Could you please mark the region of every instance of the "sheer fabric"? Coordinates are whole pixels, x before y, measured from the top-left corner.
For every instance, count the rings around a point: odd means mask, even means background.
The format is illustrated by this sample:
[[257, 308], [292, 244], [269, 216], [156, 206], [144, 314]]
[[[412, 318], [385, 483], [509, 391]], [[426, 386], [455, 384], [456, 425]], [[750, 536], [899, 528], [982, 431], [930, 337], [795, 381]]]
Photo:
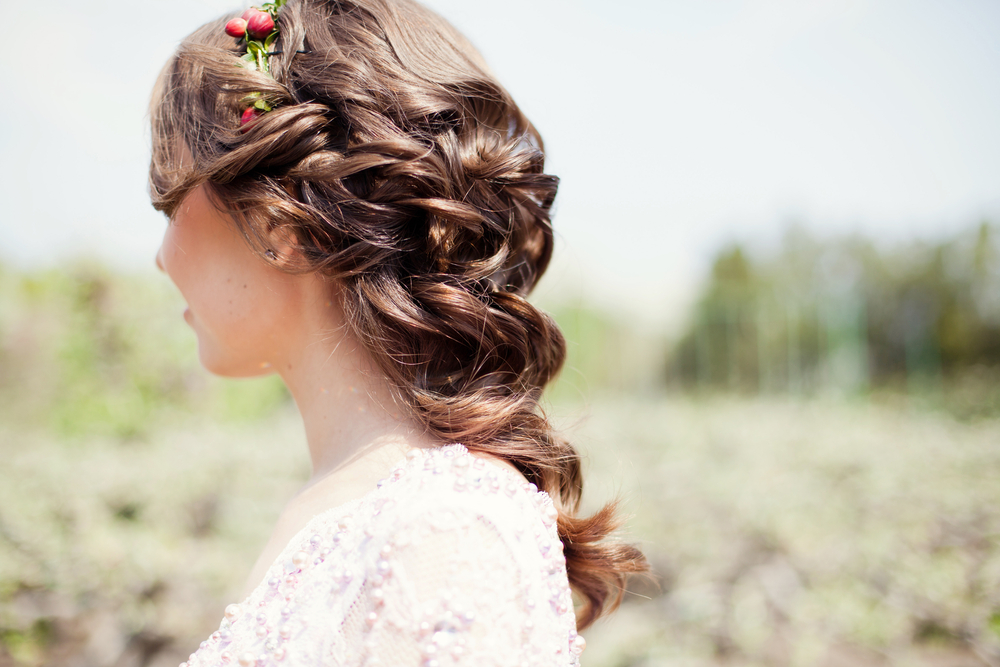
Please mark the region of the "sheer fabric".
[[459, 444], [426, 451], [414, 450], [376, 489], [361, 498], [318, 515], [288, 544], [260, 584], [244, 602], [227, 606], [221, 627], [180, 667], [203, 667], [238, 664], [244, 667], [293, 666], [398, 666], [443, 667], [462, 664], [483, 667], [578, 665], [584, 642], [577, 634], [570, 590], [551, 498], [509, 472], [471, 455]]

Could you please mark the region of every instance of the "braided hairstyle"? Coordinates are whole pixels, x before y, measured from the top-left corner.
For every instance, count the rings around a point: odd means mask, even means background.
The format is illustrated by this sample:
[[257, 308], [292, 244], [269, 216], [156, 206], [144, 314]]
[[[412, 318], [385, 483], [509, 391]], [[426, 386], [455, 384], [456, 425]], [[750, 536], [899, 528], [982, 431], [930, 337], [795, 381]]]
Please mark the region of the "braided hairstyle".
[[[634, 547], [605, 539], [618, 525], [613, 503], [590, 517], [577, 516], [582, 484], [579, 453], [552, 430], [538, 403], [543, 388], [557, 374], [565, 358], [565, 340], [554, 322], [524, 298], [549, 264], [554, 240], [549, 216], [559, 179], [545, 173], [542, 138], [494, 78], [474, 48], [444, 20], [411, 0], [290, 0], [280, 11], [269, 76], [240, 66], [241, 47], [223, 32], [224, 19], [207, 24], [186, 39], [158, 78], [151, 107], [153, 149], [149, 184], [154, 207], [170, 215], [190, 190], [203, 182], [257, 252], [263, 254], [276, 229], [292, 239], [295, 251], [280, 260], [286, 271], [317, 271], [341, 284], [347, 324], [419, 422], [436, 438], [507, 460], [555, 502], [570, 582], [580, 597], [579, 624], [582, 629], [621, 602], [626, 575], [647, 569], [642, 553]], [[240, 116], [250, 96], [261, 96], [274, 108], [241, 129]]]

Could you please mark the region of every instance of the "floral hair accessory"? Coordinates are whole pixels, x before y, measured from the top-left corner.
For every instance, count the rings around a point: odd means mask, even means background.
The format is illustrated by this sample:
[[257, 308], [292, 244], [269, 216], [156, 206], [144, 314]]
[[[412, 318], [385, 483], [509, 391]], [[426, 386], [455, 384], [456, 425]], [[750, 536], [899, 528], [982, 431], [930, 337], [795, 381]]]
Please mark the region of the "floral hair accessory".
[[[279, 35], [277, 20], [279, 10], [287, 0], [275, 0], [256, 7], [252, 7], [245, 11], [241, 17], [232, 19], [225, 24], [225, 32], [240, 42], [245, 42], [247, 52], [241, 58], [248, 68], [270, 76], [268, 57], [280, 53], [269, 51]], [[246, 101], [249, 106], [241, 115], [240, 124], [244, 126], [272, 108], [268, 102], [258, 93], [248, 97]]]

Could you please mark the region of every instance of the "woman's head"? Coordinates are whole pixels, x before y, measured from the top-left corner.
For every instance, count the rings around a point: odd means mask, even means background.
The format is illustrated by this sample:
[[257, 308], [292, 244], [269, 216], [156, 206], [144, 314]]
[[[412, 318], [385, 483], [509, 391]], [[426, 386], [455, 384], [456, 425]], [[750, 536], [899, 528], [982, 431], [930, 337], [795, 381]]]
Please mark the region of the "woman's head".
[[[295, 239], [294, 252], [275, 260], [290, 271], [320, 271], [343, 284], [347, 308], [362, 340], [386, 355], [386, 371], [396, 383], [415, 384], [430, 395], [452, 396], [482, 387], [505, 385], [527, 390], [544, 385], [558, 369], [563, 355], [561, 338], [548, 320], [530, 309], [532, 331], [522, 331], [520, 319], [530, 308], [522, 298], [545, 269], [553, 246], [548, 214], [558, 180], [543, 173], [541, 140], [501, 86], [490, 77], [473, 48], [442, 20], [416, 4], [404, 1], [313, 2], [292, 0], [279, 14], [280, 36], [270, 60], [274, 79], [240, 66], [241, 48], [224, 31], [224, 19], [199, 29], [185, 41], [158, 81], [152, 108], [154, 149], [150, 180], [154, 205], [170, 215], [192, 189], [202, 182], [262, 257], [271, 249], [271, 237], [279, 228]], [[239, 121], [249, 95], [261, 94], [275, 108], [243, 129]], [[496, 354], [485, 356], [482, 319]]]
[[[488, 288], [527, 292], [545, 267], [551, 254], [552, 236], [548, 218], [558, 179], [544, 174], [540, 138], [504, 90], [487, 72], [474, 49], [439, 17], [409, 1], [293, 2], [282, 8], [278, 21], [280, 35], [270, 59], [273, 78], [238, 65], [243, 49], [223, 31], [224, 19], [204, 26], [189, 37], [159, 78], [152, 109], [154, 151], [151, 178], [154, 206], [169, 213], [195, 183], [205, 181], [263, 252], [265, 231], [285, 225], [296, 233], [301, 249], [296, 268], [321, 271], [336, 278], [392, 271], [399, 275], [453, 274]], [[263, 96], [275, 108], [245, 129], [238, 121], [250, 95]], [[191, 151], [193, 162], [182, 167], [184, 149]]]
[[[153, 153], [150, 177], [153, 205], [171, 216], [190, 193], [201, 190], [230, 218], [260, 259], [289, 272], [321, 274], [337, 284], [346, 323], [415, 417], [436, 437], [506, 458], [557, 501], [571, 580], [592, 604], [584, 619], [588, 623], [619, 582], [626, 562], [642, 556], [596, 542], [610, 530], [610, 511], [590, 520], [573, 518], [581, 486], [578, 454], [554, 433], [537, 407], [541, 390], [558, 371], [566, 354], [563, 338], [551, 319], [524, 300], [550, 260], [553, 238], [549, 215], [559, 181], [543, 172], [542, 140], [468, 42], [435, 14], [408, 0], [291, 0], [279, 11], [279, 38], [269, 59], [272, 77], [240, 66], [243, 49], [224, 32], [225, 18], [205, 26], [187, 38], [159, 78], [152, 103]], [[249, 103], [262, 97], [273, 109], [243, 127], [239, 119]], [[286, 251], [275, 252], [274, 238], [289, 239]]]

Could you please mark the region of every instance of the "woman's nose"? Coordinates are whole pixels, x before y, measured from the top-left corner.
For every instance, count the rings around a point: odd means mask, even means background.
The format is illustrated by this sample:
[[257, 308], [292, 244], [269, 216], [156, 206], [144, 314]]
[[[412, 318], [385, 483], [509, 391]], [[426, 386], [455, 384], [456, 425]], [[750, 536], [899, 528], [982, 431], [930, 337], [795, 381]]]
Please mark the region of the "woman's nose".
[[155, 264], [159, 270], [165, 272], [165, 269], [162, 260], [163, 246], [162, 248], [162, 244], [158, 249], [155, 258]]

